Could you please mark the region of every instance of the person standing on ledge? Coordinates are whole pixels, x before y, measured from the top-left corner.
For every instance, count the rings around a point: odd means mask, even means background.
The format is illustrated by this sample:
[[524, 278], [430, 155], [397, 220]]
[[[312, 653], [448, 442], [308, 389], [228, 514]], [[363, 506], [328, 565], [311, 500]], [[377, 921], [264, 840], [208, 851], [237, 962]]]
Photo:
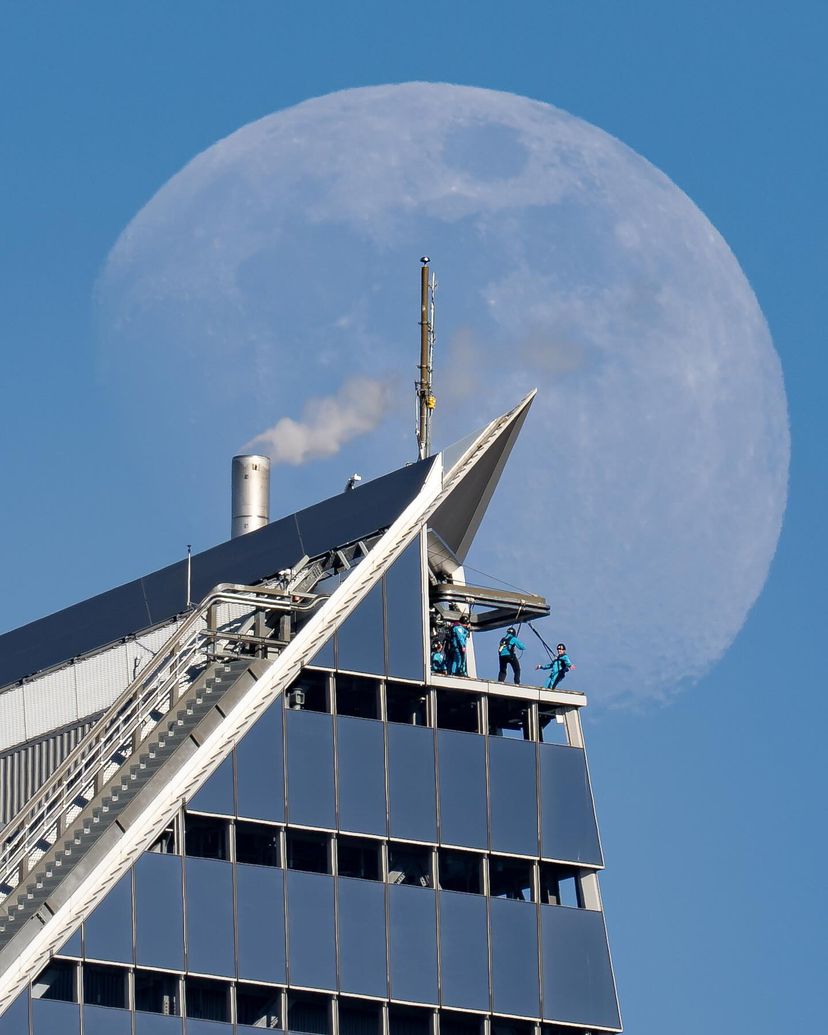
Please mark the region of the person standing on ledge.
[[545, 665], [536, 665], [536, 670], [550, 670], [549, 676], [545, 684], [546, 689], [555, 689], [565, 677], [568, 671], [575, 667], [566, 652], [566, 646], [562, 643], [558, 643], [556, 648], [557, 652], [557, 657]]
[[449, 670], [451, 675], [467, 676], [467, 643], [470, 633], [469, 625], [470, 621], [468, 614], [464, 614], [451, 627], [449, 642]]
[[517, 637], [515, 627], [508, 627], [505, 636], [501, 638], [498, 651], [499, 655], [499, 665], [498, 682], [505, 682], [508, 667], [512, 667], [514, 683], [520, 684], [521, 672], [518, 650], [523, 651], [527, 648]]

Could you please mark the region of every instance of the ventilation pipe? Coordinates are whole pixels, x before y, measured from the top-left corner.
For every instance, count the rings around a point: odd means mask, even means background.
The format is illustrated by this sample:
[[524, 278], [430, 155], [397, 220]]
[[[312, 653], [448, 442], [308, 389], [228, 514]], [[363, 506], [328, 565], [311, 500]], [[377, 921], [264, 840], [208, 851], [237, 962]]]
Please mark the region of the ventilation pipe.
[[237, 455], [232, 458], [232, 508], [231, 537], [235, 538], [265, 526], [269, 521], [270, 458], [262, 455]]

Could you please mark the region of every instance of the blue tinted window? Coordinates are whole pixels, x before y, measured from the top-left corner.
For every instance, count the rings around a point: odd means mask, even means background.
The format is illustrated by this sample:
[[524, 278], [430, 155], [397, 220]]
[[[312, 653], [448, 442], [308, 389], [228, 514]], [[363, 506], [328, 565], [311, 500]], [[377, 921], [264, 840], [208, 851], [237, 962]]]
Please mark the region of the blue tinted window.
[[230, 1035], [232, 1029], [229, 1022], [226, 1023], [201, 1019], [188, 1018], [187, 1023], [187, 1035]]
[[384, 835], [386, 831], [384, 740], [383, 724], [376, 721], [340, 715], [337, 719], [337, 734], [339, 789], [339, 816], [341, 829], [361, 833]]
[[238, 745], [236, 753], [238, 816], [282, 822], [285, 818], [284, 801], [284, 779], [282, 721], [282, 702], [278, 699], [259, 719]]
[[485, 738], [475, 734], [441, 730], [437, 733], [439, 754], [441, 842], [448, 844], [481, 848], [488, 846], [487, 832], [486, 797]]
[[188, 970], [199, 973], [235, 976], [233, 918], [233, 895], [232, 864], [222, 861], [199, 858], [186, 858], [186, 871]]
[[548, 858], [602, 865], [602, 860], [592, 799], [588, 778], [584, 750], [560, 745], [540, 745], [542, 840], [542, 854]]
[[337, 633], [338, 651], [338, 668], [343, 670], [383, 675], [385, 671], [382, 594], [381, 585], [375, 585], [352, 614], [343, 622]]
[[404, 885], [389, 886], [391, 991], [392, 998], [408, 1001], [437, 1004], [437, 992], [436, 902], [433, 890]]
[[183, 903], [181, 857], [146, 852], [138, 861], [135, 868], [136, 906], [136, 951], [138, 964], [167, 969], [183, 969], [184, 959], [183, 932]]
[[84, 925], [85, 943], [86, 958], [132, 963], [132, 879], [129, 873], [120, 879], [93, 912]]
[[379, 996], [387, 995], [386, 960], [385, 885], [373, 882], [339, 877], [339, 934], [340, 956], [340, 987], [343, 992]]
[[486, 900], [482, 897], [452, 892], [441, 892], [440, 899], [442, 1002], [443, 1006], [483, 1010], [489, 1010], [488, 947]]
[[336, 989], [336, 977], [334, 922], [334, 896], [333, 877], [291, 870], [287, 872], [288, 890], [289, 977], [291, 984], [315, 988]]
[[238, 960], [240, 978], [281, 983], [285, 981], [285, 947], [283, 870], [266, 867], [239, 865], [236, 870], [237, 888]]
[[180, 1017], [138, 1012], [136, 1016], [136, 1035], [179, 1035], [182, 1031], [182, 1021]]
[[80, 1008], [77, 1004], [64, 1002], [37, 999], [32, 1002], [32, 1023], [34, 1035], [79, 1035], [80, 1029]]
[[388, 736], [390, 813], [391, 836], [400, 838], [430, 841], [436, 840], [436, 808], [434, 734], [429, 728], [390, 723], [387, 728]]
[[232, 816], [234, 812], [233, 767], [232, 754], [222, 762], [218, 769], [210, 776], [201, 788], [188, 803], [188, 807], [193, 810]]
[[421, 581], [420, 542], [418, 537], [404, 552], [385, 575], [386, 592], [388, 653], [388, 672], [390, 676], [423, 680], [424, 663], [423, 607]]
[[541, 911], [543, 956], [544, 1019], [594, 1026], [619, 1027], [620, 1021], [603, 918], [600, 912], [556, 906], [542, 906]]
[[58, 955], [79, 957], [82, 955], [81, 934], [80, 928], [78, 928], [55, 954]]
[[492, 850], [506, 853], [536, 855], [538, 851], [536, 768], [536, 747], [534, 743], [494, 737], [489, 739], [490, 765], [491, 831]]
[[335, 666], [334, 643], [334, 636], [331, 636], [309, 663], [312, 666], [316, 666], [333, 669]]
[[21, 992], [11, 1005], [0, 1018], [0, 1035], [23, 1035], [28, 1032], [29, 1020], [29, 1008], [28, 991]]
[[290, 823], [333, 828], [335, 823], [332, 716], [315, 712], [291, 710], [287, 712], [288, 770], [288, 798]]
[[494, 1012], [537, 1017], [540, 1011], [539, 994], [537, 931], [537, 907], [533, 904], [503, 899], [490, 899], [491, 921], [493, 999]]
[[83, 1010], [84, 1026], [84, 1035], [131, 1035], [131, 1013], [127, 1010], [93, 1006], [84, 1006]]

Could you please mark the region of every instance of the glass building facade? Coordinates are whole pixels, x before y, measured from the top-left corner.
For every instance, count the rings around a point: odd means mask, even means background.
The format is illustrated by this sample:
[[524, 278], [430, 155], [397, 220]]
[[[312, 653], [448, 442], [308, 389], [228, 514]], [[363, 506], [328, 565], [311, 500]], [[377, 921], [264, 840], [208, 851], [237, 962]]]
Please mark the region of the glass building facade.
[[619, 1030], [620, 1021], [595, 874], [602, 861], [584, 750], [567, 742], [567, 726], [538, 693], [523, 697], [519, 689], [444, 676], [436, 687], [425, 673], [427, 601], [421, 538], [398, 560], [302, 674], [244, 737], [152, 846], [118, 882], [54, 960], [0, 1020], [0, 1035], [68, 1035], [186, 1033], [199, 1035], [266, 1028], [331, 1035], [382, 1035], [386, 1030], [530, 1032]]

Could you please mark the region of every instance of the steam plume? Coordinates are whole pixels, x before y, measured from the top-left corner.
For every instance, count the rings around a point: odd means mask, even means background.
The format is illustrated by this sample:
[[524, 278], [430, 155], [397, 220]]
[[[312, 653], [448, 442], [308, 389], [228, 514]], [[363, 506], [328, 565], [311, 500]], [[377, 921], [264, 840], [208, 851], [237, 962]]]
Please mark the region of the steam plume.
[[244, 448], [255, 448], [267, 453], [275, 464], [299, 465], [309, 460], [333, 456], [349, 441], [374, 429], [388, 410], [390, 395], [388, 387], [384, 382], [366, 377], [354, 377], [345, 381], [335, 395], [309, 399], [304, 405], [301, 420], [283, 416], [275, 424], [252, 439]]

